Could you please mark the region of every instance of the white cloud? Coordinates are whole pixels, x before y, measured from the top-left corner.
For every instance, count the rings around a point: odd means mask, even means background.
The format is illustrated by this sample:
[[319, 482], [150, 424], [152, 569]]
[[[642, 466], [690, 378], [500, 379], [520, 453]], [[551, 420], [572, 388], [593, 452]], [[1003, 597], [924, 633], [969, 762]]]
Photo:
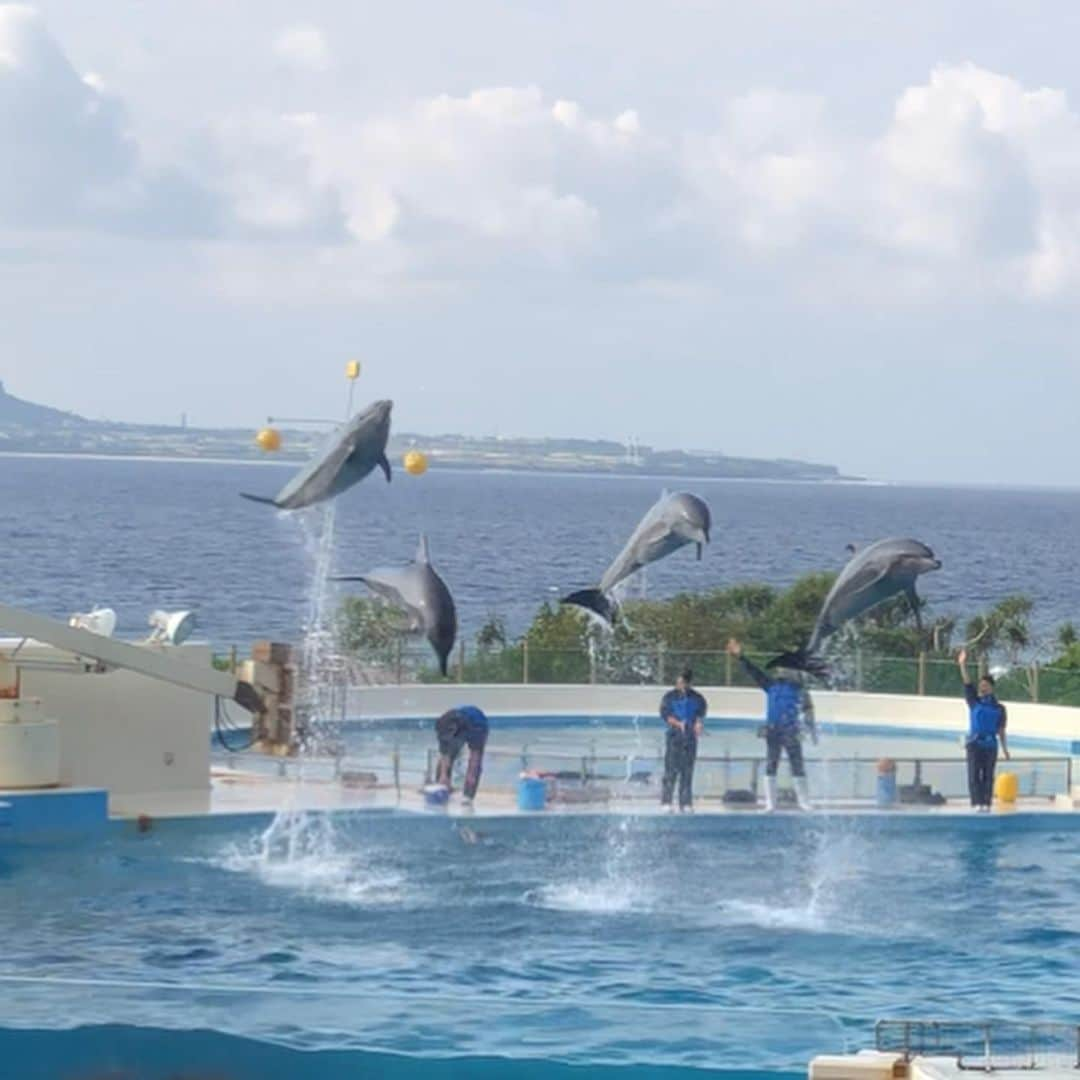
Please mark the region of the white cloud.
[[303, 70], [322, 72], [328, 70], [331, 65], [331, 52], [325, 35], [318, 27], [308, 26], [294, 26], [281, 31], [274, 40], [272, 48], [275, 55], [288, 66]]
[[[899, 91], [884, 129], [856, 137], [833, 124], [822, 96], [756, 89], [730, 99], [703, 130], [659, 130], [631, 102], [603, 116], [588, 105], [529, 86], [500, 86], [428, 96], [365, 114], [335, 106], [297, 114], [260, 110], [191, 119], [192, 133], [169, 174], [148, 171], [115, 90], [95, 74], [78, 74], [31, 9], [0, 5], [0, 141], [11, 150], [0, 176], [0, 220], [17, 227], [184, 234], [226, 262], [221, 278], [255, 283], [260, 259], [294, 290], [306, 279], [317, 294], [331, 271], [340, 286], [378, 294], [392, 283], [464, 283], [520, 270], [647, 283], [650, 290], [724, 288], [741, 277], [769, 275], [775, 288], [834, 301], [858, 298], [935, 301], [945, 294], [1069, 299], [1080, 277], [1080, 119], [1061, 90], [1025, 87], [1017, 80], [971, 64], [939, 66], [921, 83]], [[326, 70], [331, 61], [326, 35], [314, 26], [295, 26], [279, 32], [272, 47], [279, 60], [306, 70]]]
[[141, 168], [137, 144], [128, 132], [125, 112], [119, 100], [109, 95], [96, 75], [79, 76], [61, 51], [34, 10], [20, 5], [0, 5], [0, 144], [4, 149], [4, 163], [0, 171], [0, 221], [21, 229], [83, 226], [114, 231], [132, 230], [154, 232], [209, 228], [214, 211], [210, 197], [176, 173], [152, 175]]

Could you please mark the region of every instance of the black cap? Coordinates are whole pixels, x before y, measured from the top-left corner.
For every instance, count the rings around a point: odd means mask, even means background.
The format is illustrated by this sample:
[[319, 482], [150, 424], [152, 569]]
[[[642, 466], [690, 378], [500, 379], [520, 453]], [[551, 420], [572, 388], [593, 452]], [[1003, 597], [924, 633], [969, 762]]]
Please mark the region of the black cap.
[[682, 669], [679, 674], [679, 677], [688, 683], [693, 682], [693, 670], [688, 666]]

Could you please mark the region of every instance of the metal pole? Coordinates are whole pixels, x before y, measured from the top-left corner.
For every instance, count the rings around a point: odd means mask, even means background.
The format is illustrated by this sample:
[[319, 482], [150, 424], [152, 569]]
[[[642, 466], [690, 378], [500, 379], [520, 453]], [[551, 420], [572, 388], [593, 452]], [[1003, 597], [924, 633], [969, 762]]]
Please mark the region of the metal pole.
[[665, 684], [665, 642], [660, 642], [657, 648], [657, 682], [660, 684]]
[[731, 686], [733, 679], [733, 656], [729, 653], [725, 653], [725, 686]]
[[459, 644], [458, 673], [458, 682], [463, 684], [465, 673], [466, 651], [466, 646], [463, 638]]
[[522, 645], [522, 682], [528, 685], [530, 676], [529, 669], [529, 642], [527, 637], [524, 637]]
[[395, 672], [396, 684], [400, 686], [402, 683], [403, 674], [402, 661], [402, 638], [399, 636], [395, 638]]
[[918, 657], [917, 692], [919, 696], [924, 696], [926, 692], [926, 676], [927, 670], [926, 665], [927, 659], [925, 651], [920, 651]]

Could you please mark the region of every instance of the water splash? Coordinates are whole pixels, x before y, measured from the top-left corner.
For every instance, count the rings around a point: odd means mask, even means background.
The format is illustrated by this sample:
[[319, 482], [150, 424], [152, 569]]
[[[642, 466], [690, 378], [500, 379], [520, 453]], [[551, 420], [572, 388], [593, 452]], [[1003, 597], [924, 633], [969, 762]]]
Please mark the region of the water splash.
[[331, 579], [335, 555], [336, 501], [330, 500], [309, 514], [297, 515], [310, 568], [310, 580], [294, 697], [297, 714], [297, 728], [301, 752], [322, 756], [332, 755], [337, 751], [341, 738], [340, 722], [343, 718], [346, 691], [343, 661], [337, 649], [332, 600], [335, 592]]
[[574, 865], [572, 877], [568, 880], [547, 882], [526, 894], [525, 901], [530, 905], [557, 911], [599, 914], [642, 913], [653, 911], [657, 901], [655, 887], [646, 875], [648, 861], [640, 847], [636, 824], [632, 818], [622, 816], [602, 832], [602, 849], [585, 849]]
[[214, 862], [227, 871], [254, 876], [268, 886], [295, 892], [319, 901], [367, 906], [398, 904], [402, 898], [403, 875], [386, 869], [373, 867], [356, 846], [340, 835], [331, 814], [286, 809], [279, 812], [265, 831], [246, 845], [232, 845]]

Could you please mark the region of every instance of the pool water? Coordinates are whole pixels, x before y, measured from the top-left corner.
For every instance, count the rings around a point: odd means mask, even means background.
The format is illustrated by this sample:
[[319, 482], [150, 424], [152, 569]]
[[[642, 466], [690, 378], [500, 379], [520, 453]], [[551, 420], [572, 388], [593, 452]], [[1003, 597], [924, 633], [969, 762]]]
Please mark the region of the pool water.
[[[18, 1076], [175, 1075], [180, 1064], [216, 1077], [296, 1076], [298, 1053], [314, 1075], [343, 1076], [360, 1063], [383, 1076], [564, 1076], [679, 1076], [709, 1067], [735, 1073], [800, 1072], [812, 1054], [865, 1046], [881, 1016], [1068, 1018], [1076, 1014], [1080, 981], [1080, 846], [1073, 816], [895, 817], [796, 816], [476, 818], [467, 826], [443, 816], [384, 813], [165, 823], [144, 836], [118, 826], [102, 841], [0, 848], [0, 910], [7, 933], [0, 968], [4, 995], [2, 1055], [24, 1064]], [[70, 1051], [69, 1071], [32, 1071]], [[144, 1029], [174, 1033], [147, 1044]]]

